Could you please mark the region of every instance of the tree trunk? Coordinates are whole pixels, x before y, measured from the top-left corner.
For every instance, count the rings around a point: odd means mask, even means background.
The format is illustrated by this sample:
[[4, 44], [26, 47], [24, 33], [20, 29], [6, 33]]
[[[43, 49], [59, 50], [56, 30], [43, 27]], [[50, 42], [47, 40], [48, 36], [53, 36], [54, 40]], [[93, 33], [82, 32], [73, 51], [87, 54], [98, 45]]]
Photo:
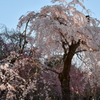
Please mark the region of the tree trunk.
[[61, 84], [62, 98], [64, 100], [71, 100], [70, 95], [70, 74], [69, 76], [71, 66], [71, 62], [77, 48], [78, 48], [80, 41], [76, 43], [72, 43], [69, 47], [69, 50], [67, 54], [66, 55], [66, 51], [63, 57], [63, 59], [64, 65], [63, 70], [59, 75], [59, 79]]
[[59, 74], [59, 78], [61, 85], [62, 96], [63, 100], [71, 100], [70, 97], [70, 74], [69, 76], [71, 65], [71, 60], [68, 58], [67, 58], [64, 63], [64, 67], [63, 71]]
[[61, 83], [62, 98], [64, 100], [70, 100], [70, 77], [68, 76], [67, 75], [66, 80], [63, 76], [61, 72], [59, 75], [59, 79]]

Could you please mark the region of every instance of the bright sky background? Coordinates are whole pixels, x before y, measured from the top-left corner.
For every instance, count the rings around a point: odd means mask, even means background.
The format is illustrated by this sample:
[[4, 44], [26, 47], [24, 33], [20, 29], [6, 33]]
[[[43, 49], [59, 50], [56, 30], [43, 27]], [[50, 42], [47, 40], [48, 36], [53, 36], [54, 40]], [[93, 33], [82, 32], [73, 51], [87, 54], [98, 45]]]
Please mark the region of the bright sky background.
[[[39, 11], [41, 7], [42, 7], [46, 5], [51, 5], [50, 1], [52, 0], [0, 0], [0, 24], [5, 24], [9, 29], [13, 28], [15, 29], [17, 25], [19, 17], [24, 14], [26, 14], [27, 11]], [[99, 12], [100, 8], [100, 0], [85, 0], [84, 6], [85, 4], [86, 8], [91, 10], [92, 17], [98, 18], [100, 21], [100, 10]]]

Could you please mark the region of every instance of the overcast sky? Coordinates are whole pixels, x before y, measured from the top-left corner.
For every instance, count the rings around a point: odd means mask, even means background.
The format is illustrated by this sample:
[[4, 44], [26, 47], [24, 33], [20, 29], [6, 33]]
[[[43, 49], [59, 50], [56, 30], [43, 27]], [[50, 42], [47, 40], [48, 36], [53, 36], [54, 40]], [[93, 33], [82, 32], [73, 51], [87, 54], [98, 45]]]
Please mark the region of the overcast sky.
[[[19, 17], [24, 14], [26, 14], [27, 11], [39, 11], [41, 7], [42, 7], [46, 5], [51, 5], [50, 1], [52, 0], [0, 0], [0, 24], [5, 24], [9, 29], [13, 28], [15, 29], [18, 22]], [[84, 6], [85, 5], [87, 9], [90, 9], [92, 16], [93, 17], [98, 18], [100, 21], [100, 10], [99, 12], [100, 8], [100, 0], [85, 0]]]

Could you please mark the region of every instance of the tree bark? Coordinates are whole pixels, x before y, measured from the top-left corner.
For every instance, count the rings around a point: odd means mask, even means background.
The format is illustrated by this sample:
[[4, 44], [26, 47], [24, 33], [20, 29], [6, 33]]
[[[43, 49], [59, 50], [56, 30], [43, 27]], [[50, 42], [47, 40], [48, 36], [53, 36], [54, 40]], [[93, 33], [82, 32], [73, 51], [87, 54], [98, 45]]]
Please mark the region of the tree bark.
[[70, 100], [70, 76], [66, 76], [68, 77], [65, 79], [62, 74], [61, 72], [59, 75], [59, 79], [61, 83], [62, 98], [64, 100]]
[[63, 59], [64, 65], [63, 70], [59, 75], [59, 79], [61, 84], [62, 98], [64, 100], [71, 100], [70, 95], [70, 76], [69, 72], [70, 74], [71, 62], [73, 57], [77, 48], [78, 48], [80, 41], [76, 43], [72, 43], [69, 47], [69, 50], [67, 54], [65, 53], [63, 57]]

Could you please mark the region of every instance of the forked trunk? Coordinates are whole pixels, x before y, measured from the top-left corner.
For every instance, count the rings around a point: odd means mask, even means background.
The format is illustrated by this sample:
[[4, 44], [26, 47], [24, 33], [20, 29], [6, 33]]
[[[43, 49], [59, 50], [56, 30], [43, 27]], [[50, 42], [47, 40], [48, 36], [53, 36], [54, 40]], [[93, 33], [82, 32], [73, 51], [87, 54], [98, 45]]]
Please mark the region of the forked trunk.
[[78, 48], [80, 41], [76, 42], [78, 43], [72, 43], [69, 47], [69, 51], [70, 52], [66, 53], [66, 49], [65, 48], [63, 44], [63, 46], [65, 53], [63, 57], [63, 59], [64, 65], [63, 70], [59, 75], [59, 79], [61, 84], [62, 96], [63, 100], [71, 100], [70, 95], [70, 74], [69, 76], [71, 66], [71, 62], [77, 48]]

